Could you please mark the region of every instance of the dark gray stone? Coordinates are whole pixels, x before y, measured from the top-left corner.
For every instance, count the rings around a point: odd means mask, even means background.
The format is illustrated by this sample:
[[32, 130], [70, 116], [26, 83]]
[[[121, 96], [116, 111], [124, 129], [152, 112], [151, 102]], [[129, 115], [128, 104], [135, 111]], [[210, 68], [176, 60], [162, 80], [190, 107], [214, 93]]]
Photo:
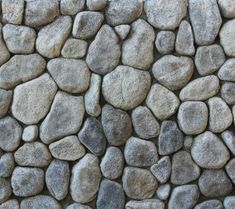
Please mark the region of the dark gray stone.
[[11, 186], [9, 181], [4, 178], [1, 178], [0, 176], [0, 204], [8, 200], [12, 193], [12, 191]]
[[5, 177], [3, 178], [10, 177], [13, 171], [15, 164], [14, 157], [12, 153], [6, 153], [2, 155], [0, 155], [0, 177]]

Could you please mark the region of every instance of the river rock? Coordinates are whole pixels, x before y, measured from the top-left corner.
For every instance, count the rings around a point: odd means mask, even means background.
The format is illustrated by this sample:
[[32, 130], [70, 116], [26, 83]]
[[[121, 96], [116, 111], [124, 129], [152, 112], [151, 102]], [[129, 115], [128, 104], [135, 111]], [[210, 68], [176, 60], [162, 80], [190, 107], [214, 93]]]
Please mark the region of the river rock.
[[161, 31], [157, 34], [156, 38], [155, 45], [159, 53], [160, 52], [162, 54], [167, 54], [171, 53], [174, 49], [175, 41], [175, 34], [171, 31]]
[[234, 83], [235, 79], [235, 58], [229, 58], [231, 59], [227, 59], [220, 69], [219, 68], [218, 76], [220, 80], [229, 81], [233, 81]]
[[9, 90], [9, 91], [2, 89], [0, 89], [0, 108], [1, 106], [0, 111], [0, 118], [1, 118], [6, 115], [9, 109], [11, 103], [12, 97], [12, 91]]

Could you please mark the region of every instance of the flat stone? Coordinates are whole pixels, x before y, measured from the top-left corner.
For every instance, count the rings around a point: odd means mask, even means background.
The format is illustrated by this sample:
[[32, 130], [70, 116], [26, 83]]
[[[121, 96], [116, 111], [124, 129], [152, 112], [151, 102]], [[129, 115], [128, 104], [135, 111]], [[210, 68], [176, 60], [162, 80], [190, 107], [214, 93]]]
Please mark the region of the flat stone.
[[235, 21], [234, 19], [225, 23], [222, 27], [219, 34], [220, 38], [220, 43], [222, 46], [224, 50], [226, 55], [229, 56], [235, 57], [235, 43], [233, 41], [233, 35], [235, 32]]
[[97, 0], [99, 1], [95, 0], [86, 0], [86, 4], [89, 10], [101, 10], [105, 8], [107, 4], [107, 0]]
[[131, 201], [127, 202], [125, 208], [128, 209], [156, 209], [156, 208], [159, 209], [164, 209], [165, 205], [164, 207], [164, 202], [161, 201], [157, 199], [147, 199], [145, 200], [139, 201], [133, 200], [129, 200]]
[[67, 196], [68, 192], [69, 183], [70, 175], [69, 165], [68, 162], [64, 161], [57, 160], [53, 160], [48, 167], [46, 171], [45, 180], [47, 188], [52, 196], [56, 198], [57, 200], [61, 200], [65, 198]]
[[198, 47], [197, 50], [195, 57], [195, 63], [198, 73], [203, 76], [211, 74], [217, 71], [222, 65], [225, 61], [225, 56], [223, 50], [221, 46], [216, 44], [212, 44], [214, 45], [204, 46]]
[[103, 14], [99, 12], [87, 11], [82, 11], [84, 12], [79, 12], [76, 16], [73, 24], [73, 28], [72, 33], [75, 38], [86, 39], [93, 37], [97, 32], [101, 26], [104, 20], [104, 18]]
[[220, 10], [223, 16], [227, 18], [235, 18], [235, 8], [234, 1], [232, 0], [218, 0], [218, 4], [220, 8]]
[[151, 198], [155, 192], [158, 186], [157, 182], [154, 177], [149, 170], [145, 169], [130, 167], [125, 167], [124, 172], [122, 177], [123, 187], [124, 190], [127, 196], [133, 199], [141, 200]]
[[83, 126], [78, 135], [78, 137], [81, 143], [94, 154], [98, 156], [102, 155], [104, 152], [106, 148], [106, 138], [104, 134], [102, 126], [100, 122], [100, 121], [93, 117], [90, 117], [86, 119]]
[[179, 57], [172, 55], [165, 55], [155, 62], [152, 69], [153, 74], [156, 80], [161, 84], [171, 90], [178, 90], [185, 86], [189, 81], [192, 76], [194, 69], [194, 65], [192, 59], [188, 57], [184, 57], [184, 56]]
[[189, 14], [194, 33], [195, 41], [198, 45], [207, 45], [213, 43], [218, 34], [220, 27], [222, 23], [222, 20], [217, 2], [216, 0], [190, 0], [189, 3]]
[[124, 158], [122, 153], [120, 149], [116, 147], [108, 147], [104, 156], [102, 159], [100, 166], [101, 171], [104, 177], [111, 180], [116, 179], [122, 175], [124, 163]]
[[85, 6], [85, 0], [61, 0], [60, 3], [60, 10], [63, 15], [75, 15], [79, 12], [83, 10]]
[[38, 129], [37, 125], [31, 125], [26, 127], [25, 127], [23, 131], [22, 138], [22, 140], [26, 142], [30, 142], [35, 141], [38, 137]]
[[99, 116], [101, 112], [100, 99], [100, 95], [101, 83], [102, 79], [101, 76], [94, 73], [92, 73], [90, 79], [89, 89], [86, 92], [84, 98], [86, 112], [90, 115], [95, 117]]
[[87, 90], [89, 86], [90, 78], [90, 72], [85, 62], [86, 61], [76, 59], [56, 58], [50, 60], [47, 65], [47, 68], [49, 72], [59, 87], [61, 89], [68, 92], [73, 93], [81, 93]]
[[228, 58], [219, 70], [218, 73], [218, 76], [220, 80], [229, 81], [235, 81], [235, 58], [230, 58], [229, 60]]
[[194, 39], [192, 28], [189, 22], [185, 20], [184, 20], [180, 23], [176, 38], [175, 47], [177, 53], [183, 55], [187, 55], [191, 56], [195, 54]]
[[13, 88], [19, 84], [27, 81], [37, 77], [38, 76], [43, 72], [46, 66], [46, 61], [39, 55], [35, 53], [36, 54], [24, 55], [14, 55], [7, 63], [3, 64], [0, 68], [0, 87], [5, 89], [9, 89]]
[[210, 197], [211, 198], [223, 196], [228, 195], [233, 189], [232, 183], [231, 182], [224, 171], [222, 169], [220, 170], [205, 170], [201, 175], [198, 182], [201, 193], [206, 197]]
[[24, 0], [2, 0], [1, 2], [1, 6], [3, 18], [4, 23], [5, 22], [15, 24], [20, 24], [22, 23], [24, 8]]
[[65, 208], [68, 209], [92, 209], [92, 208], [86, 205], [78, 204], [80, 203], [74, 203]]
[[42, 0], [38, 1], [26, 0], [25, 14], [25, 24], [30, 26], [33, 27], [38, 27], [44, 25], [45, 25], [51, 22], [58, 16], [59, 16], [59, 2], [56, 0]]
[[136, 19], [141, 15], [143, 7], [143, 5], [142, 1], [130, 0], [128, 2], [124, 0], [118, 0], [114, 1], [109, 1], [107, 5], [105, 13], [108, 24], [114, 26], [122, 24], [130, 23]]
[[87, 63], [90, 69], [96, 73], [103, 75], [108, 73], [110, 72], [118, 65], [121, 54], [121, 51], [119, 43], [118, 37], [114, 31], [109, 25], [105, 24], [101, 28], [96, 35], [95, 39], [93, 41], [90, 45], [88, 49], [86, 60]]
[[125, 195], [122, 186], [118, 183], [113, 181], [107, 180], [103, 180], [100, 185], [97, 201], [96, 203], [97, 209], [123, 209], [125, 205]]
[[12, 99], [12, 91], [9, 90], [9, 91], [2, 89], [0, 89], [0, 108], [1, 106], [0, 111], [0, 118], [4, 117], [7, 113], [9, 109]]
[[[129, 38], [125, 40], [122, 46], [122, 63], [125, 65], [131, 66], [132, 67], [141, 69], [146, 70], [149, 68], [153, 61], [153, 43], [155, 38], [155, 34], [153, 28], [146, 21], [142, 19], [137, 20], [131, 24], [131, 29]], [[142, 2], [140, 1], [135, 1], [138, 2]], [[129, 1], [128, 4], [130, 3]]]
[[58, 202], [53, 198], [51, 196], [45, 195], [39, 195], [32, 197], [23, 199], [21, 202], [20, 207], [20, 209], [37, 209], [44, 208], [62, 209], [62, 207], [59, 202]]
[[36, 39], [36, 35], [35, 31], [31, 28], [25, 26], [21, 26], [9, 24], [7, 24], [3, 27], [2, 31], [3, 33], [3, 37], [9, 51], [16, 54], [28, 54], [33, 53], [34, 49], [35, 39]]
[[67, 39], [61, 51], [61, 55], [66, 58], [81, 58], [85, 56], [87, 51], [88, 43], [86, 41], [78, 39], [70, 38], [68, 39]]
[[60, 54], [61, 49], [65, 41], [68, 37], [71, 30], [72, 25], [72, 21], [71, 17], [67, 16], [61, 16], [51, 23], [45, 26], [39, 30], [38, 35], [36, 41], [36, 48], [39, 53], [44, 56], [48, 58], [51, 58], [58, 57]]
[[205, 201], [201, 203], [196, 205], [194, 209], [223, 209], [223, 205], [222, 205], [221, 201], [217, 200], [209, 200]]
[[51, 153], [54, 158], [61, 160], [70, 161], [74, 161], [79, 159], [84, 156], [86, 152], [84, 147], [81, 144], [78, 139], [78, 137], [73, 135], [74, 136], [69, 136], [65, 137], [60, 140], [50, 144], [49, 147]]
[[220, 88], [219, 84], [219, 80], [217, 76], [213, 75], [208, 75], [208, 76], [197, 78], [196, 79], [189, 82], [187, 86], [186, 86], [180, 91], [180, 95], [179, 96], [182, 101], [195, 100], [201, 100], [199, 101], [210, 99], [208, 98], [212, 97], [217, 94]]
[[201, 133], [206, 129], [208, 121], [208, 109], [205, 103], [200, 101], [188, 101], [181, 103], [181, 105], [180, 105], [177, 117], [178, 119], [178, 123], [180, 128], [185, 134], [192, 135], [200, 134]]
[[12, 193], [12, 191], [11, 186], [9, 181], [4, 178], [1, 178], [0, 176], [0, 204], [1, 204], [8, 200], [10, 197]]
[[146, 104], [152, 111], [155, 116], [160, 120], [164, 120], [174, 115], [178, 108], [180, 102], [178, 98], [174, 93], [163, 86], [159, 84], [153, 84], [147, 96], [146, 100]]
[[17, 119], [25, 124], [35, 124], [39, 122], [48, 112], [57, 90], [57, 86], [53, 80], [49, 75], [49, 74], [46, 73], [41, 76], [35, 79], [22, 84], [17, 86], [14, 91], [12, 107], [12, 113], [16, 119]]
[[1, 204], [0, 205], [0, 209], [19, 209], [19, 204], [17, 200], [13, 199], [11, 200], [9, 200]]
[[149, 139], [158, 136], [160, 131], [160, 126], [158, 122], [155, 118], [151, 112], [147, 107], [143, 106], [139, 106], [133, 110], [131, 115], [132, 121], [135, 131], [139, 137], [146, 139]]
[[221, 96], [225, 101], [226, 103], [230, 105], [234, 105], [235, 103], [235, 83], [231, 82], [224, 82], [222, 85], [220, 90]]
[[24, 143], [24, 145], [19, 148], [14, 154], [15, 160], [18, 165], [23, 166], [42, 167], [47, 167], [51, 160], [51, 155], [47, 147], [47, 146], [40, 142], [33, 142], [31, 143]]
[[130, 25], [124, 24], [123, 25], [119, 25], [114, 27], [114, 28], [116, 32], [119, 36], [121, 39], [122, 40], [126, 39], [126, 38], [128, 35], [130, 31], [131, 27]]
[[211, 132], [207, 131], [202, 134], [201, 134], [194, 138], [193, 147], [192, 145], [191, 153], [192, 157], [197, 164], [201, 167], [204, 168], [213, 169], [217, 169], [221, 168], [226, 164], [229, 159], [230, 155], [228, 150], [226, 147], [218, 137], [214, 134]]
[[154, 143], [150, 141], [140, 139], [135, 137], [132, 137], [128, 139], [125, 145], [124, 154], [126, 162], [128, 165], [138, 167], [147, 167], [151, 166], [158, 161], [158, 156], [157, 149]]
[[175, 187], [172, 192], [171, 195], [170, 199], [168, 203], [168, 207], [171, 209], [180, 209], [178, 208], [184, 209], [188, 209], [193, 208], [196, 204], [199, 198], [199, 190], [197, 185], [193, 184], [188, 184], [190, 185], [186, 185]]
[[4, 150], [5, 151], [14, 151], [19, 146], [21, 139], [22, 132], [22, 128], [18, 122], [16, 120], [9, 116], [3, 117], [5, 118], [0, 119], [0, 148]]
[[223, 140], [223, 141], [232, 153], [234, 156], [235, 154], [235, 136], [233, 132], [228, 130], [224, 131], [221, 135], [221, 136]]
[[174, 121], [169, 120], [167, 121], [163, 121], [161, 125], [160, 134], [158, 140], [158, 151], [160, 155], [168, 155], [177, 151], [183, 147], [184, 137], [183, 139], [183, 134], [179, 128], [178, 127], [176, 122]]
[[118, 109], [115, 108], [110, 105], [107, 104], [103, 106], [102, 111], [101, 119], [104, 132], [110, 145], [119, 146], [120, 146], [125, 143], [132, 133], [132, 126], [130, 116], [125, 111]]
[[20, 167], [16, 167], [13, 172], [11, 179], [11, 184], [13, 191], [14, 195], [21, 197], [26, 197], [36, 195], [40, 193], [43, 190], [44, 186], [44, 172], [42, 169], [38, 168], [32, 168]]
[[50, 112], [48, 114], [42, 123], [40, 127], [40, 138], [44, 143], [48, 144], [62, 137], [77, 133], [79, 130], [81, 126], [83, 119], [85, 111], [84, 105], [83, 98], [82, 96], [73, 96], [63, 92], [59, 91], [56, 95], [52, 104]]
[[150, 169], [152, 173], [161, 184], [166, 183], [169, 178], [171, 174], [171, 162], [169, 156], [164, 156], [166, 157], [162, 157], [156, 164], [152, 165]]
[[225, 209], [233, 209], [235, 202], [235, 196], [227, 196], [224, 200], [223, 204], [224, 202], [224, 205]]
[[3, 178], [10, 177], [13, 171], [15, 164], [14, 157], [12, 153], [6, 153], [2, 155], [1, 154], [0, 161], [0, 177], [5, 177]]
[[219, 97], [213, 97], [208, 100], [209, 110], [210, 114], [209, 115], [209, 130], [215, 133], [219, 133], [225, 130], [232, 124], [233, 120], [232, 112], [231, 111], [227, 104]]
[[155, 27], [160, 29], [163, 30], [173, 30], [177, 27], [178, 27], [182, 19], [186, 16], [187, 12], [187, 5], [186, 1], [182, 0], [171, 0], [161, 1], [149, 0], [144, 2], [144, 9], [147, 16], [148, 22]]
[[108, 74], [104, 76], [102, 86], [102, 92], [104, 97], [106, 101], [116, 107], [121, 109], [128, 110], [132, 109], [137, 106], [143, 102], [150, 88], [151, 80], [149, 72], [141, 71], [131, 67], [120, 65], [115, 70]]
[[170, 184], [164, 184], [160, 186], [159, 186], [156, 193], [158, 198], [161, 200], [167, 200], [170, 194], [171, 187]]
[[235, 182], [235, 173], [234, 169], [235, 163], [235, 159], [234, 158], [230, 160], [225, 167], [225, 169], [228, 175], [234, 184]]
[[171, 53], [174, 49], [175, 41], [175, 34], [171, 31], [161, 31], [158, 33], [157, 34], [155, 42], [155, 45], [159, 53], [163, 54], [167, 54]]
[[198, 178], [199, 178], [200, 173], [200, 169], [197, 165], [197, 164], [193, 162], [193, 161], [190, 154], [186, 151], [179, 151], [173, 155], [172, 163], [171, 182], [176, 185], [179, 185], [186, 184], [195, 180]]
[[73, 200], [80, 203], [85, 203], [89, 202], [95, 198], [97, 192], [98, 192], [101, 176], [100, 170], [99, 167], [99, 161], [97, 157], [91, 154], [86, 154], [80, 161], [73, 166], [72, 170], [72, 174], [70, 184], [70, 193], [72, 197]]

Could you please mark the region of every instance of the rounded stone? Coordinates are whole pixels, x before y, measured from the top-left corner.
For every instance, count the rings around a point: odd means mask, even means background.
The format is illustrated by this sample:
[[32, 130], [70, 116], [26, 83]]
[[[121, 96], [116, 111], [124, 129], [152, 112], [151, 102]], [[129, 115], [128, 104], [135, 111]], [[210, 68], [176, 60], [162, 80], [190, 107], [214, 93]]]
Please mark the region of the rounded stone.
[[0, 153], [0, 177], [5, 177], [3, 178], [10, 177], [13, 171], [15, 164], [14, 157], [12, 153], [4, 153], [2, 156]]
[[225, 209], [233, 209], [235, 202], [235, 196], [227, 196], [224, 200], [223, 204], [224, 204]]
[[222, 205], [221, 201], [217, 200], [208, 200], [201, 203], [196, 205], [194, 209], [223, 209], [223, 203]]
[[229, 177], [232, 181], [234, 184], [235, 182], [235, 172], [234, 168], [235, 164], [235, 159], [234, 158], [230, 160], [225, 167], [226, 172]]
[[80, 203], [74, 203], [65, 208], [68, 209], [92, 209], [92, 208], [86, 205], [78, 204]]
[[229, 81], [233, 81], [234, 83], [235, 79], [235, 58], [229, 58], [231, 59], [227, 59], [220, 69], [219, 68], [218, 76], [220, 80]]
[[130, 31], [131, 27], [130, 25], [124, 24], [123, 25], [119, 25], [114, 27], [114, 28], [116, 32], [122, 40], [126, 39], [126, 38], [128, 35]]
[[19, 209], [20, 205], [19, 207], [19, 202], [17, 200], [13, 199], [12, 199], [10, 200], [9, 200], [1, 204], [0, 205], [0, 209]]
[[4, 178], [1, 178], [0, 176], [0, 204], [1, 204], [8, 200], [12, 194], [12, 191], [11, 186], [9, 181]]
[[0, 108], [1, 106], [0, 113], [0, 118], [4, 117], [7, 113], [9, 109], [11, 103], [12, 97], [12, 91], [9, 90], [9, 91], [2, 89], [0, 89]]
[[164, 209], [165, 207], [165, 206], [164, 202], [161, 201], [157, 199], [146, 199], [144, 200], [139, 201], [135, 200], [131, 200], [126, 203], [125, 209], [157, 209], [155, 208], [160, 209]]
[[35, 141], [38, 137], [38, 129], [37, 125], [31, 125], [26, 127], [25, 127], [23, 131], [22, 138], [22, 140], [26, 142], [30, 142]]
[[234, 156], [235, 154], [235, 137], [234, 132], [227, 130], [225, 131], [221, 134], [221, 138], [222, 137], [224, 144], [225, 142], [225, 144], [229, 149]]
[[227, 82], [223, 83], [221, 88], [220, 90], [221, 96], [225, 101], [226, 103], [230, 105], [234, 105], [235, 103], [235, 83], [231, 82]]
[[170, 53], [174, 50], [175, 40], [175, 34], [171, 31], [161, 31], [157, 34], [155, 42], [155, 45], [159, 53], [160, 52], [162, 54], [166, 54]]
[[235, 18], [235, 7], [234, 0], [218, 0], [218, 4], [220, 8], [222, 15], [227, 18]]
[[105, 8], [107, 4], [107, 0], [86, 0], [86, 4], [89, 10], [101, 10]]
[[79, 12], [83, 10], [85, 6], [85, 0], [61, 0], [60, 3], [60, 10], [63, 15], [75, 15]]
[[164, 184], [160, 186], [159, 186], [156, 193], [158, 198], [161, 200], [167, 200], [170, 194], [171, 187], [170, 184]]

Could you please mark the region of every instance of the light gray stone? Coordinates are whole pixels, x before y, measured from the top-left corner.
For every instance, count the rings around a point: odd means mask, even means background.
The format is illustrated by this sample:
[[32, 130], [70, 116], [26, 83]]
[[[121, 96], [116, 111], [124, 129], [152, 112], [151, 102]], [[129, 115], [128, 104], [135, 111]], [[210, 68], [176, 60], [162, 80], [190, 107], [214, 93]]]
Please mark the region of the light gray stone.
[[166, 157], [162, 157], [156, 164], [152, 165], [150, 169], [152, 173], [161, 184], [166, 183], [169, 178], [171, 174], [171, 162], [169, 156], [164, 156]]
[[59, 4], [58, 0], [42, 0], [38, 1], [26, 0], [25, 14], [25, 24], [30, 26], [33, 27], [37, 27], [48, 24], [49, 23], [53, 21], [59, 14]]
[[143, 106], [139, 106], [133, 110], [131, 115], [132, 121], [135, 131], [139, 137], [146, 139], [149, 139], [158, 136], [160, 131], [160, 126], [158, 122], [155, 118], [151, 112], [147, 107]]
[[[146, 70], [149, 68], [153, 61], [153, 43], [155, 38], [155, 34], [153, 28], [146, 21], [142, 19], [139, 19], [132, 23], [132, 24], [129, 38], [125, 40], [122, 46], [122, 63], [125, 65], [131, 66], [132, 67], [141, 69]], [[138, 1], [135, 2], [139, 2], [139, 0]]]
[[205, 170], [201, 175], [198, 182], [201, 193], [206, 197], [216, 197], [225, 196], [229, 194], [233, 189], [232, 183], [231, 182], [224, 171], [222, 169], [220, 170]]
[[123, 187], [124, 190], [127, 196], [133, 199], [141, 200], [151, 198], [155, 192], [157, 188], [158, 184], [156, 180], [149, 170], [145, 169], [130, 167], [125, 167], [124, 172], [122, 177]]
[[10, 177], [13, 171], [15, 164], [14, 157], [12, 153], [6, 153], [0, 156], [0, 177], [5, 177], [3, 178]]
[[0, 204], [3, 203], [8, 200], [12, 193], [12, 191], [11, 186], [9, 181], [4, 178], [1, 178], [0, 176]]
[[119, 25], [114, 27], [114, 28], [116, 32], [119, 36], [121, 39], [122, 40], [126, 39], [126, 38], [128, 35], [130, 31], [131, 27], [130, 25], [124, 24], [123, 25]]
[[130, 116], [125, 111], [118, 109], [115, 108], [110, 105], [107, 104], [103, 106], [102, 111], [101, 119], [104, 132], [110, 145], [119, 146], [120, 146], [125, 143], [132, 133], [132, 128]]
[[86, 60], [87, 63], [90, 69], [96, 73], [103, 75], [108, 73], [110, 72], [118, 65], [121, 54], [121, 51], [119, 43], [118, 37], [114, 31], [109, 25], [105, 24], [101, 28], [96, 35], [95, 39], [93, 40], [88, 49]]
[[179, 151], [173, 155], [172, 163], [171, 182], [176, 185], [179, 185], [186, 184], [195, 180], [198, 178], [199, 178], [200, 173], [200, 169], [194, 161], [193, 163], [193, 161], [190, 154], [186, 151]]
[[[1, 32], [0, 34], [0, 51], [1, 55], [0, 60], [0, 65], [3, 65], [6, 61], [7, 63], [7, 61], [10, 57], [10, 53], [7, 47], [6, 46], [5, 42], [3, 40]], [[0, 29], [2, 30], [2, 25], [0, 25]]]
[[48, 112], [57, 90], [57, 86], [53, 80], [49, 75], [49, 74], [46, 73], [41, 76], [35, 79], [22, 84], [17, 86], [14, 91], [12, 107], [12, 113], [16, 119], [17, 119], [25, 124], [35, 124], [39, 122]]
[[221, 135], [222, 138], [224, 143], [225, 143], [225, 144], [229, 149], [232, 153], [234, 156], [235, 154], [235, 136], [233, 132], [228, 130], [224, 131]]
[[122, 153], [120, 149], [116, 147], [108, 147], [104, 156], [102, 159], [100, 166], [101, 171], [104, 177], [112, 180], [115, 179], [116, 179], [122, 175], [124, 163], [124, 158]]
[[170, 184], [164, 184], [160, 186], [159, 186], [156, 193], [158, 198], [161, 200], [167, 200], [170, 194], [170, 190], [171, 190]]
[[24, 26], [20, 26], [11, 24], [7, 24], [3, 27], [2, 31], [3, 33], [3, 37], [9, 51], [16, 54], [29, 54], [33, 52], [34, 51], [34, 47], [36, 36], [36, 35], [35, 31], [31, 28]]
[[86, 4], [89, 10], [101, 10], [105, 8], [107, 4], [107, 0], [86, 0]]
[[211, 132], [207, 131], [202, 134], [201, 134], [194, 138], [193, 147], [192, 145], [191, 153], [192, 157], [194, 160], [200, 167], [204, 168], [213, 169], [217, 169], [221, 168], [226, 164], [230, 157], [229, 151], [219, 138], [214, 134]]
[[220, 90], [221, 96], [225, 101], [226, 103], [230, 105], [234, 105], [235, 103], [235, 83], [231, 82], [224, 82], [222, 85], [222, 86]]
[[40, 142], [33, 142], [31, 143], [26, 143], [22, 146], [14, 153], [14, 157], [17, 164], [21, 166], [44, 167], [47, 167], [51, 160], [51, 155], [47, 147], [47, 146]]
[[13, 191], [14, 195], [15, 195], [19, 197], [26, 197], [36, 195], [40, 193], [43, 190], [44, 186], [44, 172], [42, 169], [38, 168], [32, 168], [20, 167], [16, 167], [13, 172], [12, 175], [11, 180], [11, 184]]
[[225, 169], [227, 173], [228, 177], [229, 176], [233, 183], [235, 183], [235, 172], [234, 168], [235, 164], [235, 158], [234, 158], [230, 160], [225, 167]]
[[206, 129], [208, 121], [208, 109], [205, 103], [200, 101], [188, 101], [181, 103], [181, 105], [180, 105], [177, 117], [178, 119], [178, 123], [180, 128], [185, 134], [192, 135], [200, 134], [201, 133]]
[[175, 34], [171, 31], [161, 31], [157, 34], [155, 42], [155, 45], [159, 53], [163, 54], [167, 54], [172, 52], [174, 50], [175, 40]]
[[175, 47], [177, 53], [183, 55], [193, 55], [195, 54], [194, 39], [194, 38], [191, 26], [189, 22], [185, 20], [183, 20], [180, 24], [177, 34], [176, 38]]
[[190, 209], [194, 207], [194, 206], [197, 202], [199, 198], [199, 190], [197, 185], [193, 184], [188, 184], [190, 185], [185, 185], [176, 187], [174, 188], [171, 194], [170, 199], [168, 203], [168, 208], [173, 209], [180, 209], [178, 208], [185, 209]]
[[209, 130], [215, 133], [219, 133], [225, 130], [232, 124], [233, 120], [232, 112], [231, 111], [227, 104], [219, 97], [213, 97], [208, 100], [209, 112], [210, 112], [209, 117]]
[[143, 5], [142, 1], [138, 0], [129, 0], [128, 2], [124, 0], [118, 0], [114, 1], [108, 1], [108, 2], [105, 13], [108, 24], [115, 26], [117, 25], [129, 23], [133, 21], [138, 18], [141, 14], [142, 13]]
[[132, 208], [137, 209], [164, 209], [165, 205], [163, 204], [165, 203], [157, 199], [145, 199], [147, 200], [138, 201], [134, 200], [130, 200], [130, 201], [126, 203], [125, 209], [134, 209]]
[[142, 103], [146, 96], [150, 88], [151, 80], [149, 72], [141, 71], [131, 67], [120, 65], [115, 70], [108, 74], [104, 76], [102, 86], [102, 92], [104, 97], [106, 101], [116, 107], [121, 109], [128, 110], [132, 109]]
[[6, 63], [0, 67], [0, 87], [6, 89], [10, 89], [23, 82], [25, 82], [32, 79], [37, 77], [38, 76], [43, 72], [46, 66], [46, 62], [40, 55], [35, 53], [36, 54], [24, 55], [15, 55]]
[[38, 34], [36, 41], [36, 48], [39, 53], [44, 56], [48, 58], [51, 58], [58, 57], [60, 54], [61, 49], [65, 41], [68, 37], [71, 30], [72, 25], [72, 21], [71, 17], [67, 16], [61, 16], [51, 23], [41, 28]]
[[94, 199], [98, 191], [101, 177], [101, 175], [99, 167], [99, 161], [97, 157], [91, 154], [86, 154], [80, 161], [73, 166], [72, 170], [72, 174], [70, 184], [70, 193], [72, 197], [73, 200], [80, 203], [85, 203], [89, 202]]
[[227, 196], [224, 200], [223, 204], [224, 202], [224, 205], [225, 209], [233, 209], [235, 202], [235, 196]]
[[155, 62], [152, 69], [153, 74], [156, 80], [161, 84], [171, 90], [178, 90], [185, 86], [189, 81], [192, 76], [194, 69], [194, 65], [192, 59], [188, 57], [184, 57], [184, 56], [179, 57], [172, 55], [165, 55]]
[[92, 208], [86, 205], [78, 204], [80, 203], [74, 203], [65, 208], [68, 209], [92, 209]]
[[186, 136], [184, 140], [184, 148], [186, 151], [190, 151], [193, 143], [193, 137], [191, 136]]
[[191, 81], [181, 90], [179, 96], [182, 101], [195, 100], [206, 100], [211, 97], [217, 94], [220, 88], [219, 81], [218, 77], [214, 75], [210, 75], [210, 76], [201, 77]]
[[160, 29], [163, 30], [173, 30], [177, 27], [178, 27], [182, 19], [186, 16], [187, 12], [187, 5], [186, 1], [182, 0], [171, 0], [161, 1], [149, 0], [144, 2], [144, 9], [147, 16], [148, 22], [155, 27]]
[[235, 81], [235, 58], [231, 58], [225, 61], [225, 62], [219, 70], [218, 72], [218, 76], [220, 80], [229, 81]]
[[46, 171], [45, 178], [46, 185], [48, 190], [49, 190], [50, 194], [58, 200], [62, 200], [63, 199], [67, 196], [68, 192], [69, 183], [70, 175], [69, 165], [68, 162], [64, 161], [57, 160], [53, 160], [48, 167]]
[[97, 32], [100, 28], [104, 20], [104, 18], [103, 14], [99, 12], [88, 11], [85, 11], [78, 13], [75, 18], [73, 25], [73, 28], [72, 33], [75, 38], [86, 39], [93, 37]]
[[26, 127], [25, 127], [23, 131], [22, 138], [22, 140], [26, 142], [30, 142], [35, 141], [38, 137], [38, 129], [37, 125], [31, 125]]
[[50, 144], [49, 147], [51, 153], [54, 158], [67, 161], [74, 161], [79, 159], [84, 156], [86, 152], [84, 147], [82, 146], [77, 137], [77, 136], [72, 135], [74, 136], [69, 136], [65, 137], [60, 140]]
[[126, 162], [128, 165], [138, 167], [147, 167], [151, 166], [158, 161], [158, 156], [157, 149], [154, 143], [150, 141], [140, 139], [136, 137], [130, 137], [127, 141], [125, 145], [124, 154]]
[[217, 200], [209, 200], [205, 201], [201, 203], [196, 205], [194, 209], [223, 209], [223, 205], [222, 205], [221, 201]]
[[218, 34], [220, 27], [222, 23], [222, 20], [217, 2], [216, 0], [189, 0], [189, 14], [194, 33], [195, 40], [198, 45], [207, 45], [213, 43]]
[[13, 199], [9, 200], [1, 204], [0, 205], [0, 209], [20, 209], [19, 206], [19, 204], [17, 200]]
[[9, 116], [7, 116], [1, 119], [0, 120], [0, 148], [4, 150], [5, 151], [14, 151], [19, 145], [21, 140], [22, 132], [22, 128], [18, 122], [16, 120]]
[[101, 112], [100, 99], [101, 83], [102, 79], [101, 76], [94, 73], [92, 73], [90, 79], [90, 83], [89, 88], [86, 92], [84, 98], [86, 112], [90, 115], [95, 117], [99, 116]]
[[89, 86], [90, 78], [90, 73], [89, 69], [86, 64], [85, 61], [77, 59], [56, 58], [55, 59], [51, 59], [47, 64], [47, 68], [49, 72], [59, 87], [61, 89], [68, 92], [73, 93], [81, 93], [87, 90]]
[[7, 113], [9, 109], [12, 99], [12, 91], [9, 90], [9, 91], [2, 89], [0, 89], [0, 118], [4, 117]]
[[220, 8], [222, 15], [227, 18], [235, 18], [235, 6], [234, 2], [235, 4], [234, 0], [218, 0], [218, 4]]
[[216, 44], [212, 44], [214, 45], [204, 46], [198, 47], [197, 50], [195, 57], [195, 63], [198, 73], [202, 76], [208, 75], [213, 73], [219, 69], [225, 61], [225, 56], [223, 50], [221, 46]]
[[78, 39], [70, 38], [68, 39], [67, 39], [61, 51], [61, 55], [66, 58], [81, 58], [85, 56], [87, 51], [88, 43], [86, 41]]
[[159, 84], [153, 84], [147, 96], [146, 100], [146, 104], [152, 111], [155, 116], [160, 120], [164, 120], [174, 115], [178, 108], [180, 102], [178, 98], [174, 93], [163, 86]]
[[60, 10], [63, 15], [74, 15], [83, 10], [85, 6], [85, 0], [61, 0], [60, 3]]
[[73, 96], [63, 92], [59, 91], [56, 95], [52, 104], [51, 109], [42, 123], [40, 127], [40, 138], [44, 143], [49, 144], [58, 139], [78, 132], [81, 126], [83, 119], [85, 111], [83, 97], [79, 96]]

